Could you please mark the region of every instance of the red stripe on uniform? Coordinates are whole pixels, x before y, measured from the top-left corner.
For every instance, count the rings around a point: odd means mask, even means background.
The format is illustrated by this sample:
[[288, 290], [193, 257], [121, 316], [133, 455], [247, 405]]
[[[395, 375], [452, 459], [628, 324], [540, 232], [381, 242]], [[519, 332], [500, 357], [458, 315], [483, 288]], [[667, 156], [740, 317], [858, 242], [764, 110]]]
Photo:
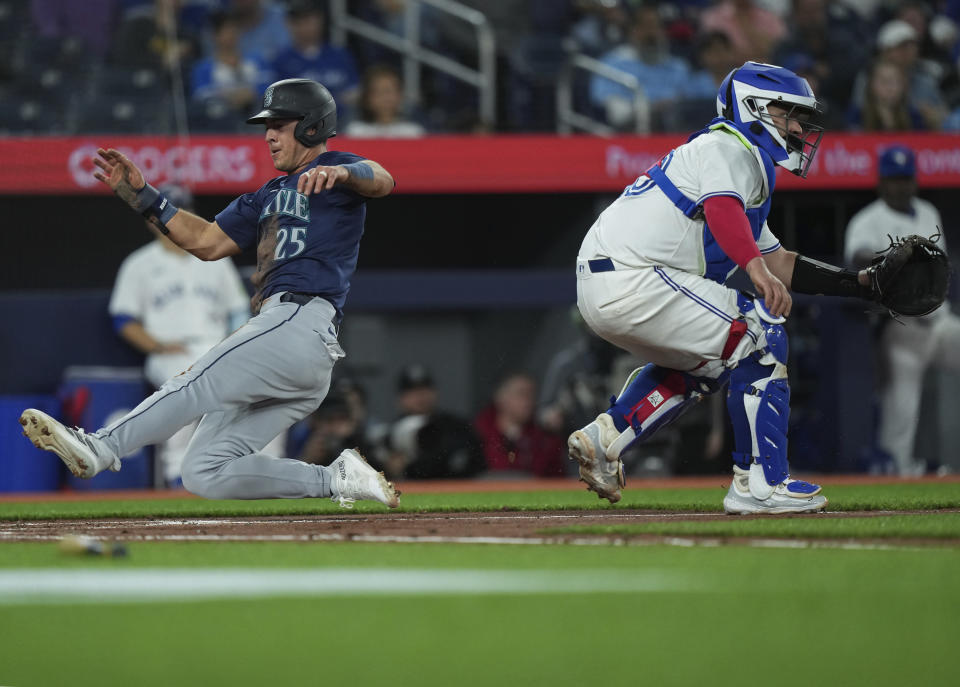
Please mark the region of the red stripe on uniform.
[[721, 353], [721, 360], [727, 360], [733, 353], [747, 331], [747, 324], [745, 320], [739, 319], [733, 321], [730, 326], [730, 330], [728, 336]]

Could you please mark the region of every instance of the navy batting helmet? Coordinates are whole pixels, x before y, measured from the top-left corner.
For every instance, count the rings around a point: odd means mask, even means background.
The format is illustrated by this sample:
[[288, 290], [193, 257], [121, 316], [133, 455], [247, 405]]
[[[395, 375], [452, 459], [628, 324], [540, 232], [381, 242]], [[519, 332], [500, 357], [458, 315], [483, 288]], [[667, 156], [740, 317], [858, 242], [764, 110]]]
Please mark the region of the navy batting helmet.
[[[337, 114], [334, 98], [324, 86], [317, 82], [309, 79], [296, 78], [278, 81], [270, 85], [264, 93], [261, 111], [247, 120], [248, 124], [262, 123], [265, 119], [300, 119], [293, 134], [297, 140], [308, 147], [315, 146], [336, 135]], [[316, 133], [308, 135], [307, 130], [316, 128]]]
[[914, 177], [916, 173], [916, 159], [914, 151], [903, 145], [893, 145], [885, 150], [878, 158], [878, 173], [880, 178], [899, 177]]

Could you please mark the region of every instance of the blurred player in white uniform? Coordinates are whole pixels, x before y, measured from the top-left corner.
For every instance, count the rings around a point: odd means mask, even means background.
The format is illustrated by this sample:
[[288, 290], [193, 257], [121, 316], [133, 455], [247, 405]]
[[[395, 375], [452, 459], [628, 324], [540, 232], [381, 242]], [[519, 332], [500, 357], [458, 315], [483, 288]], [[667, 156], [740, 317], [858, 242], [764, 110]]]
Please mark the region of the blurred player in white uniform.
[[[147, 222], [156, 239], [130, 254], [121, 264], [111, 296], [109, 307], [116, 331], [134, 348], [146, 355], [145, 376], [156, 389], [169, 379], [190, 367], [201, 356], [249, 318], [249, 300], [233, 262], [229, 260], [206, 262], [199, 260], [173, 243]], [[182, 460], [198, 422], [192, 422], [156, 448], [156, 457], [162, 468], [162, 479], [167, 486], [179, 485]], [[162, 191], [178, 206], [192, 211], [193, 204], [190, 192], [178, 186], [167, 186]]]
[[[723, 503], [727, 513], [784, 513], [822, 510], [827, 503], [819, 486], [790, 478], [787, 461], [787, 437], [790, 390], [787, 375], [787, 335], [783, 325], [793, 302], [788, 289], [803, 293], [871, 297], [869, 276], [813, 261], [783, 248], [766, 223], [778, 165], [801, 177], [806, 176], [824, 130], [812, 121], [820, 108], [806, 80], [779, 66], [748, 62], [730, 73], [719, 88], [716, 118], [648, 170], [599, 216], [584, 238], [577, 260], [578, 305], [586, 322], [598, 335], [650, 363], [632, 373], [609, 410], [585, 427], [572, 433], [568, 441], [570, 457], [580, 463], [580, 477], [601, 497], [616, 502], [624, 485], [621, 456], [626, 447], [646, 439], [704, 396], [728, 385], [727, 406], [734, 430], [734, 478]], [[738, 266], [746, 272], [760, 297], [755, 300], [723, 284]]]
[[[924, 375], [930, 364], [960, 371], [960, 320], [947, 305], [924, 317], [906, 317], [897, 322], [886, 322], [879, 340], [885, 371], [885, 382], [881, 391], [880, 422], [878, 434], [878, 447], [888, 453], [898, 474], [902, 476], [918, 476], [926, 472], [926, 463], [915, 458], [914, 445], [919, 415]], [[890, 245], [890, 239], [915, 234], [936, 239], [939, 246], [946, 251], [946, 244], [940, 228], [942, 224], [939, 212], [930, 202], [916, 197], [916, 165], [914, 152], [905, 146], [895, 145], [885, 150], [878, 159], [878, 198], [861, 210], [851, 219], [846, 232], [844, 258], [849, 265], [858, 269], [863, 268]]]

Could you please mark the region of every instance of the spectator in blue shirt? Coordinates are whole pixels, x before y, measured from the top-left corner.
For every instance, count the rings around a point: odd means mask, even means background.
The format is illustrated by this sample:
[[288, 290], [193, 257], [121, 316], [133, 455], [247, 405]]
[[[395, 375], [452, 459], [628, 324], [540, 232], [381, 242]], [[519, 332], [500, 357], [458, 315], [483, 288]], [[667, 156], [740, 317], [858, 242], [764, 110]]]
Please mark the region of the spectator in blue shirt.
[[[633, 10], [628, 42], [615, 48], [601, 57], [603, 63], [634, 76], [639, 80], [646, 98], [651, 106], [654, 121], [660, 119], [673, 103], [684, 97], [691, 73], [690, 67], [686, 61], [670, 54], [669, 45], [658, 10], [655, 6], [645, 5]], [[632, 92], [624, 86], [603, 77], [593, 76], [590, 83], [590, 100], [593, 105], [605, 111], [609, 123], [617, 127], [628, 127], [633, 118]]]
[[269, 74], [260, 60], [255, 56], [242, 53], [238, 45], [239, 28], [234, 14], [219, 13], [210, 17], [213, 31], [213, 50], [210, 55], [197, 61], [194, 65], [191, 76], [191, 98], [197, 102], [216, 100], [231, 110], [244, 114], [255, 105], [269, 80]]
[[275, 80], [290, 78], [305, 78], [321, 82], [333, 95], [341, 111], [340, 116], [356, 102], [359, 94], [359, 74], [353, 57], [348, 50], [324, 43], [325, 14], [314, 0], [292, 0], [287, 9], [287, 23], [293, 44], [280, 51], [271, 64]]
[[285, 18], [284, 6], [274, 0], [229, 0], [228, 10], [236, 18], [239, 29], [239, 47], [241, 52], [248, 55], [254, 55], [268, 63], [281, 51], [292, 43]]

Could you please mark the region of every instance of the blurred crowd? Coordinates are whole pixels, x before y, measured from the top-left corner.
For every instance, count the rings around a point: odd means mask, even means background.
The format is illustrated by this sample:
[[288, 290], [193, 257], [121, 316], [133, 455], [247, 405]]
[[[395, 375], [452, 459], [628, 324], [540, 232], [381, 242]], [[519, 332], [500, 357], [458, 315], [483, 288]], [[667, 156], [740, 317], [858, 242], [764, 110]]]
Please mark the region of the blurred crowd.
[[329, 465], [345, 448], [356, 448], [376, 467], [392, 479], [501, 478], [561, 477], [568, 474], [565, 445], [566, 436], [544, 425], [537, 417], [538, 385], [533, 376], [521, 371], [508, 373], [499, 380], [491, 397], [473, 417], [461, 417], [444, 409], [432, 371], [420, 363], [412, 363], [403, 368], [397, 380], [395, 390], [395, 416], [383, 419], [370, 417], [365, 388], [349, 375], [340, 375], [317, 411], [289, 431], [287, 439], [287, 453], [310, 463]]
[[[412, 137], [432, 132], [557, 131], [556, 89], [571, 55], [583, 54], [636, 78], [649, 111], [651, 131], [683, 131], [701, 126], [712, 114], [717, 85], [728, 71], [748, 59], [781, 64], [805, 76], [826, 106], [827, 126], [836, 131], [960, 130], [960, 80], [958, 76], [960, 0], [677, 0], [666, 2], [631, 0], [458, 0], [486, 15], [496, 35], [496, 121], [482, 120], [476, 89], [440, 71], [424, 66], [413, 98], [403, 86], [403, 58], [397, 51], [351, 33], [343, 46], [332, 43], [330, 7], [319, 0], [0, 0], [0, 132], [61, 134], [110, 132], [167, 133], [184, 129], [212, 132], [238, 132], [268, 83], [282, 78], [305, 77], [325, 83], [340, 104], [341, 132], [354, 136]], [[570, 81], [576, 109], [617, 130], [634, 130], [634, 95], [625, 85], [579, 69]], [[422, 5], [416, 30], [423, 47], [472, 68], [478, 64], [477, 39], [468, 24], [430, 5]], [[356, 0], [346, 3], [349, 14], [392, 36], [405, 37], [409, 0]]]

